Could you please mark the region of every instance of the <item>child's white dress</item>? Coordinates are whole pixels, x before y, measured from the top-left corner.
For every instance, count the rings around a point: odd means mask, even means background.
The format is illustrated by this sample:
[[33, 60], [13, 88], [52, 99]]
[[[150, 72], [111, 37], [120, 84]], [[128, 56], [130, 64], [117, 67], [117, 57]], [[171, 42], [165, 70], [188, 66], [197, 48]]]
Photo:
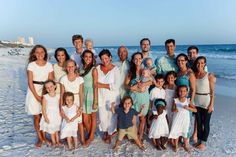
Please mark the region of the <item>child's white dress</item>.
[[[80, 85], [84, 83], [84, 79], [81, 77], [76, 77], [76, 79], [72, 81], [69, 80], [67, 75], [66, 75], [62, 77], [60, 81], [60, 83], [64, 86], [65, 90], [65, 92], [72, 92], [74, 95], [74, 104], [79, 107], [80, 106], [80, 102], [79, 99], [80, 101], [79, 95]], [[79, 123], [82, 123], [82, 114], [79, 118]]]
[[[63, 119], [61, 127], [61, 139], [63, 139], [67, 137], [77, 137], [78, 126], [79, 118], [79, 117], [72, 122], [67, 123], [65, 119]], [[77, 110], [78, 108], [75, 104], [73, 105], [69, 108], [67, 106], [63, 106], [62, 108], [64, 112], [65, 115], [70, 119], [74, 117], [77, 113]]]
[[62, 119], [61, 118], [59, 107], [59, 104], [60, 96], [61, 95], [57, 94], [53, 97], [52, 98], [49, 94], [45, 94], [44, 97], [46, 101], [46, 111], [49, 121], [49, 123], [47, 123], [46, 124], [45, 119], [43, 115], [40, 122], [40, 130], [42, 130], [50, 134], [60, 130], [61, 122]]
[[169, 135], [169, 129], [166, 117], [167, 113], [164, 109], [163, 112], [160, 116], [159, 114], [157, 119], [153, 119], [149, 133], [149, 138], [153, 138], [156, 139], [162, 137], [168, 137]]
[[61, 67], [57, 64], [59, 63], [57, 63], [53, 65], [54, 73], [55, 81], [57, 85], [56, 92], [56, 93], [60, 93], [60, 80], [62, 77], [63, 76], [67, 75], [66, 74], [66, 73], [63, 69], [63, 67]]
[[190, 117], [189, 110], [183, 108], [183, 107], [188, 105], [189, 103], [189, 98], [186, 98], [185, 102], [180, 102], [178, 98], [177, 97], [174, 101], [178, 110], [178, 112], [174, 113], [173, 118], [173, 120], [170, 133], [169, 136], [169, 138], [176, 139], [181, 136], [185, 138], [189, 137], [188, 136], [189, 129], [190, 125]]
[[[53, 72], [53, 68], [51, 64], [52, 63], [47, 62], [44, 66], [41, 66], [37, 65], [35, 61], [28, 64], [27, 70], [32, 72], [33, 74], [33, 81], [44, 82], [47, 80], [50, 72]], [[41, 113], [41, 108], [42, 110], [41, 103], [42, 102], [38, 102], [32, 92], [28, 86], [26, 97], [25, 106], [25, 111], [30, 115], [37, 115]], [[35, 84], [35, 83], [33, 84], [36, 92], [39, 96], [42, 96], [42, 92], [43, 84]]]
[[154, 87], [150, 92], [150, 100], [153, 101], [152, 110], [153, 114], [156, 115], [157, 115], [157, 111], [155, 105], [154, 106], [154, 101], [157, 99], [165, 99], [166, 93], [165, 94], [165, 89], [161, 88], [161, 89], [157, 87]]
[[173, 116], [172, 107], [174, 99], [175, 91], [174, 89], [165, 89], [166, 95], [165, 97], [166, 105], [167, 116], [169, 121], [169, 126], [171, 126], [173, 120]]

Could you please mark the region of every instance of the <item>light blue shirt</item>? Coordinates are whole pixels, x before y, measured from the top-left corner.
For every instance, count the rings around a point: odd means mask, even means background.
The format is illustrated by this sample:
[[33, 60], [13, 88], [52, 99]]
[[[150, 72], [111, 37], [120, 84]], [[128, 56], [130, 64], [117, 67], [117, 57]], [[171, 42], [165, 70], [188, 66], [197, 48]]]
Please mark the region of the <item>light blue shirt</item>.
[[171, 59], [168, 55], [164, 55], [166, 56], [163, 56], [158, 60], [156, 65], [157, 67], [157, 73], [160, 74], [166, 75], [166, 73], [170, 71], [174, 71], [177, 72], [178, 68], [176, 64], [176, 60], [175, 56], [172, 58]]

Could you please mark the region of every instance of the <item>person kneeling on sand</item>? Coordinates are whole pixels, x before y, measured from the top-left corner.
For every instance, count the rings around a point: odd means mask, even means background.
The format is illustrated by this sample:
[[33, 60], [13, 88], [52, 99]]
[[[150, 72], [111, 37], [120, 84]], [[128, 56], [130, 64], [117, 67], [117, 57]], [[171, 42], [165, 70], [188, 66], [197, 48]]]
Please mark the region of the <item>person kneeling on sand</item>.
[[145, 147], [143, 146], [138, 138], [136, 129], [135, 128], [132, 123], [134, 116], [141, 116], [144, 108], [144, 106], [142, 106], [140, 111], [139, 113], [135, 110], [132, 108], [131, 108], [133, 104], [132, 98], [129, 96], [125, 96], [122, 101], [122, 107], [119, 107], [115, 109], [115, 106], [113, 102], [111, 107], [112, 113], [116, 113], [118, 117], [118, 138], [113, 149], [118, 150], [120, 144], [125, 135], [127, 135], [129, 139], [134, 139], [135, 142], [141, 150], [145, 150]]

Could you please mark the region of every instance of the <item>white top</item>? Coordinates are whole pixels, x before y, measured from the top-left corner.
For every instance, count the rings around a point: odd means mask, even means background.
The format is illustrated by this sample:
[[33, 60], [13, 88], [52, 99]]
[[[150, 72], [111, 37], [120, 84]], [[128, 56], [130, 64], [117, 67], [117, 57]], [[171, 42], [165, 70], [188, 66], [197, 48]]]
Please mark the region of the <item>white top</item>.
[[[79, 54], [75, 51], [70, 57], [70, 58], [76, 62], [77, 66], [77, 68], [82, 68], [83, 65], [81, 61], [81, 54], [83, 53]], [[84, 50], [83, 48], [83, 50], [82, 53]]]
[[164, 89], [162, 87], [162, 89], [155, 87], [151, 90], [150, 95], [150, 100], [153, 101], [156, 99], [165, 99], [166, 93]]
[[156, 106], [155, 108], [154, 101], [157, 99], [165, 99], [166, 93], [164, 89], [162, 87], [162, 89], [155, 87], [151, 90], [150, 95], [150, 100], [154, 102], [153, 103], [152, 110], [154, 115], [157, 115]]
[[53, 65], [54, 71], [55, 80], [56, 82], [60, 82], [60, 78], [65, 75], [66, 75], [66, 73], [63, 69], [63, 68], [58, 65], [58, 63], [57, 63]]
[[115, 63], [115, 65], [119, 68], [120, 72], [120, 91], [121, 97], [122, 99], [125, 94], [126, 92], [124, 85], [124, 82], [128, 72], [130, 68], [129, 62], [130, 61], [126, 60], [123, 62], [120, 61]]
[[35, 61], [30, 63], [29, 62], [27, 69], [28, 70], [33, 72], [33, 81], [43, 81], [43, 82], [47, 80], [48, 78], [49, 73], [52, 72], [53, 72], [53, 68], [51, 63], [47, 62], [46, 63], [44, 66], [41, 66], [37, 65]]
[[74, 103], [78, 106], [80, 106], [79, 98], [79, 94], [80, 90], [79, 92], [80, 86], [83, 82], [84, 84], [84, 79], [81, 77], [75, 77], [77, 78], [73, 81], [68, 80], [68, 79], [67, 75], [66, 75], [62, 77], [60, 81], [60, 83], [64, 86], [65, 90], [65, 92], [72, 92], [74, 94], [75, 98]]
[[120, 72], [118, 67], [116, 66], [106, 74], [103, 73], [103, 71], [101, 71], [101, 66], [99, 65], [97, 66], [98, 74], [98, 82], [106, 84], [109, 84], [110, 89], [100, 88], [99, 88], [98, 92], [99, 100], [98, 105], [105, 105], [107, 101], [114, 102], [118, 102], [120, 98], [119, 88], [120, 86]]

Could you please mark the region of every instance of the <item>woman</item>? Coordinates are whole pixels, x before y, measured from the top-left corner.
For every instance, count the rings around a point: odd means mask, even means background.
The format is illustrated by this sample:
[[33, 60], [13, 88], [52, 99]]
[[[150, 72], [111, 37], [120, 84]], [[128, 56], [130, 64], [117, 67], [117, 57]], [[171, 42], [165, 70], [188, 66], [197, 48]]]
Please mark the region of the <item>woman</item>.
[[192, 68], [196, 77], [196, 95], [194, 99], [195, 106], [197, 107], [197, 112], [196, 116], [197, 120], [197, 132], [198, 142], [195, 144], [196, 148], [203, 150], [205, 148], [205, 144], [207, 141], [208, 136], [210, 131], [210, 123], [211, 115], [213, 111], [214, 107], [214, 94], [215, 82], [216, 80], [214, 75], [205, 71], [206, 62], [206, 58], [202, 56], [199, 56], [195, 61]]
[[99, 56], [101, 60], [101, 65], [97, 65], [98, 77], [98, 84], [97, 82], [98, 91], [99, 121], [99, 127], [100, 131], [104, 132], [102, 138], [107, 144], [111, 143], [112, 135], [116, 132], [117, 124], [117, 116], [111, 112], [111, 104], [115, 102], [115, 105], [119, 105], [120, 101], [119, 87], [120, 85], [120, 72], [118, 68], [111, 63], [112, 56], [109, 50], [105, 49], [103, 49], [99, 54]]
[[[151, 85], [153, 81], [149, 81], [144, 83], [134, 83], [141, 79], [142, 67], [142, 63], [143, 57], [142, 53], [138, 52], [137, 52], [132, 55], [130, 69], [127, 76], [125, 80], [125, 87], [128, 91], [129, 89], [129, 94], [132, 98], [133, 102], [133, 106], [136, 111], [139, 112], [141, 108], [141, 107], [144, 103], [144, 110], [142, 116], [139, 117], [140, 122], [139, 129], [139, 140], [142, 141], [143, 137], [146, 120], [146, 116], [149, 108], [149, 94], [148, 90], [142, 90], [145, 88]], [[135, 121], [134, 124], [135, 126]]]
[[53, 66], [54, 72], [55, 82], [57, 83], [57, 87], [56, 92], [59, 93], [60, 93], [60, 83], [59, 83], [62, 76], [66, 75], [66, 73], [64, 67], [65, 62], [70, 59], [68, 54], [66, 50], [66, 49], [60, 47], [55, 50], [54, 56], [57, 62]]
[[187, 66], [188, 60], [188, 56], [182, 53], [176, 57], [177, 65], [179, 69], [179, 71], [177, 73], [176, 85], [178, 86], [181, 85], [186, 85], [188, 87], [189, 95], [188, 95], [190, 98], [191, 105], [194, 99], [195, 93], [195, 83], [196, 79], [194, 75], [194, 74], [190, 68], [189, 70]]
[[[176, 85], [177, 87], [181, 85], [186, 85], [188, 88], [188, 98], [190, 98], [190, 102], [189, 103], [193, 105], [193, 101], [195, 96], [195, 92], [196, 86], [195, 87], [196, 82], [196, 79], [194, 74], [191, 69], [188, 69], [188, 56], [186, 54], [182, 53], [176, 57], [176, 60], [179, 71], [177, 73]], [[197, 134], [196, 123], [195, 121], [194, 127], [194, 131], [192, 137], [193, 140], [195, 140], [195, 135]], [[188, 139], [190, 136], [190, 130], [189, 128]], [[192, 116], [192, 112], [190, 110], [190, 117]]]
[[83, 65], [82, 70], [80, 76], [84, 78], [84, 98], [83, 117], [83, 124], [87, 131], [89, 136], [85, 143], [85, 146], [89, 146], [90, 143], [94, 140], [94, 136], [96, 128], [96, 117], [98, 98], [98, 89], [96, 85], [97, 84], [98, 74], [97, 70], [95, 67], [96, 63], [95, 58], [93, 52], [89, 50], [85, 50], [82, 54], [81, 56], [81, 60]]
[[[65, 92], [72, 92], [74, 95], [74, 104], [79, 108], [79, 112], [81, 112], [81, 115], [79, 116], [78, 125], [78, 129], [80, 136], [81, 144], [83, 145], [85, 144], [84, 135], [84, 130], [82, 122], [82, 115], [84, 100], [84, 79], [81, 77], [77, 76], [78, 74], [76, 71], [76, 65], [75, 61], [70, 59], [70, 60], [67, 61], [65, 66], [66, 72], [67, 74], [61, 78], [60, 82], [61, 84], [61, 89], [60, 87], [61, 93], [61, 101], [60, 105], [62, 105], [63, 101], [63, 96]], [[61, 111], [62, 116], [64, 114], [62, 110]]]

